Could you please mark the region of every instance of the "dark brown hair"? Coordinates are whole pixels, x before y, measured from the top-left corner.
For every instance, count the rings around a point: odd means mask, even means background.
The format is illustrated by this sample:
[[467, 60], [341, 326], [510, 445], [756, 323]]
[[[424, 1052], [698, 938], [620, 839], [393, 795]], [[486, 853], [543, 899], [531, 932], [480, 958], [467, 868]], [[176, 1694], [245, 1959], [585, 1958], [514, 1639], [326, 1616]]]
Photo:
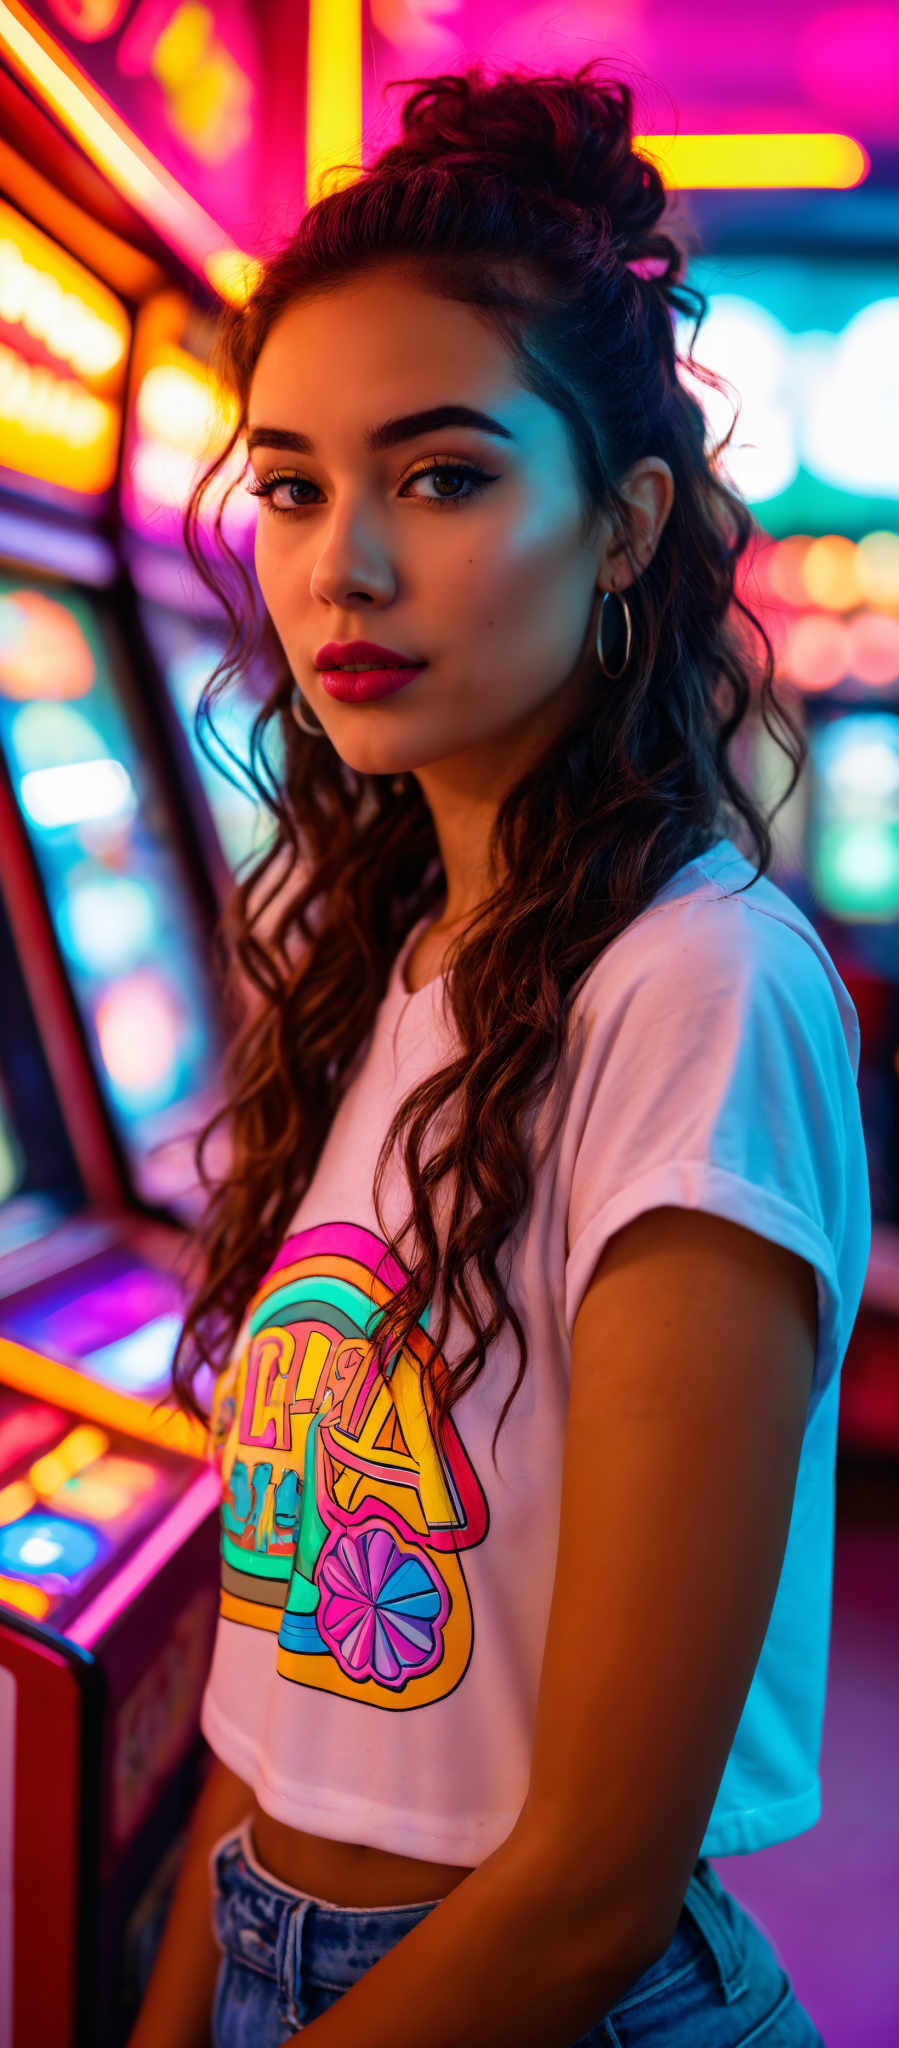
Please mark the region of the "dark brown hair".
[[[242, 435], [253, 369], [272, 324], [294, 299], [396, 261], [436, 294], [482, 309], [506, 342], [523, 383], [564, 417], [583, 498], [585, 536], [603, 513], [628, 537], [628, 506], [615, 485], [642, 456], [661, 456], [673, 471], [675, 499], [652, 560], [628, 591], [634, 642], [624, 677], [596, 688], [588, 712], [550, 746], [499, 806], [488, 858], [505, 881], [448, 955], [448, 998], [458, 1035], [458, 1057], [415, 1089], [396, 1112], [378, 1159], [373, 1195], [379, 1227], [394, 1258], [413, 1226], [420, 1254], [378, 1325], [380, 1356], [404, 1345], [441, 1286], [442, 1310], [422, 1386], [436, 1427], [478, 1376], [507, 1315], [519, 1342], [519, 1373], [501, 1413], [492, 1448], [528, 1364], [525, 1334], [497, 1271], [497, 1254], [528, 1203], [534, 1179], [528, 1128], [562, 1058], [573, 986], [679, 867], [746, 821], [763, 875], [772, 860], [769, 825], [736, 775], [727, 753], [757, 687], [766, 728], [770, 709], [792, 740], [789, 798], [804, 766], [806, 742], [774, 695], [772, 643], [734, 589], [737, 565], [758, 530], [747, 506], [719, 471], [720, 447], [708, 448], [705, 415], [676, 372], [682, 362], [705, 384], [721, 385], [692, 355], [708, 301], [682, 281], [686, 260], [657, 167], [632, 149], [633, 91], [619, 79], [596, 80], [597, 59], [571, 77], [504, 74], [489, 84], [480, 69], [423, 80], [402, 107], [402, 140], [308, 209], [292, 239], [266, 265], [246, 305], [222, 312], [212, 363], [240, 401], [234, 433], [193, 490], [183, 525], [188, 555], [227, 613], [231, 638], [201, 700], [201, 720], [224, 688], [262, 656], [274, 679], [253, 727], [251, 780], [278, 826], [268, 850], [236, 884], [218, 936], [230, 1025], [223, 1110], [199, 1133], [195, 1159], [209, 1201], [195, 1232], [196, 1283], [172, 1368], [176, 1398], [202, 1416], [193, 1381], [199, 1365], [225, 1366], [250, 1302], [311, 1180], [349, 1074], [370, 1034], [398, 950], [413, 924], [442, 904], [447, 886], [432, 816], [414, 777], [359, 773], [298, 727], [290, 712], [293, 678], [272, 625], [215, 520], [216, 544], [240, 581], [236, 596], [201, 548], [199, 501]], [[398, 1238], [387, 1234], [378, 1199], [388, 1158], [405, 1129], [402, 1154], [413, 1210]], [[225, 1118], [232, 1162], [218, 1183], [204, 1170], [204, 1146]], [[451, 1370], [441, 1356], [454, 1301], [474, 1340]], [[455, 1175], [448, 1240], [440, 1246], [429, 1198], [447, 1174]], [[422, 1169], [418, 1154], [428, 1126], [454, 1096], [450, 1136]], [[676, 354], [673, 311], [696, 316], [688, 357]], [[472, 1261], [493, 1303], [485, 1324], [471, 1301]], [[279, 775], [264, 747], [270, 723], [284, 747]], [[241, 1011], [241, 977], [258, 991], [254, 1016]]]

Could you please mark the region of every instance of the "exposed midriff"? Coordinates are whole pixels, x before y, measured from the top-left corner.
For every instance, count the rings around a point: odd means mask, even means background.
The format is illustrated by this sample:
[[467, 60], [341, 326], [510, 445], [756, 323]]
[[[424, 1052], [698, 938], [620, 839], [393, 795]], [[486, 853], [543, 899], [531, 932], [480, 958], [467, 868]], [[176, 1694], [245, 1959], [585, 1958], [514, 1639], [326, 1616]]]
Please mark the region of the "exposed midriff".
[[254, 1798], [251, 1807], [251, 1834], [258, 1861], [273, 1876], [300, 1891], [337, 1906], [370, 1907], [416, 1904], [443, 1898], [470, 1873], [469, 1868], [423, 1861], [369, 1846], [328, 1839], [294, 1829], [263, 1811]]

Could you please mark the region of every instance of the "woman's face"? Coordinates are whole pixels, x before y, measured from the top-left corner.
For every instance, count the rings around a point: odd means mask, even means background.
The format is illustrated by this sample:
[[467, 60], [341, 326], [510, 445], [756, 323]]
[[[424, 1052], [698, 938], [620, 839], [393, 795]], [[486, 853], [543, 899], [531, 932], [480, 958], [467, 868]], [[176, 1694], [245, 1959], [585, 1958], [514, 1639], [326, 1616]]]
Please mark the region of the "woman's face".
[[[602, 589], [632, 580], [625, 556], [601, 521], [587, 546], [581, 530], [582, 508], [564, 423], [557, 412], [519, 384], [503, 341], [467, 307], [431, 294], [393, 267], [294, 303], [276, 321], [260, 353], [248, 400], [248, 437], [255, 480], [282, 472], [273, 502], [259, 499], [254, 558], [262, 596], [303, 696], [347, 765], [367, 774], [415, 773], [430, 801], [448, 795], [495, 799], [581, 708], [596, 686], [595, 629]], [[428, 664], [400, 693], [372, 703], [345, 704], [326, 694], [314, 662], [323, 642], [366, 638]], [[366, 444], [366, 429], [426, 409], [458, 404], [481, 410], [506, 431], [500, 435], [472, 425], [442, 425], [373, 452]], [[635, 498], [650, 540], [641, 557], [648, 561], [674, 495], [668, 466], [655, 460], [640, 465]], [[305, 451], [273, 444], [272, 430], [309, 438]], [[420, 474], [430, 458], [448, 466], [449, 474]], [[450, 469], [455, 461], [479, 472], [470, 479]]]

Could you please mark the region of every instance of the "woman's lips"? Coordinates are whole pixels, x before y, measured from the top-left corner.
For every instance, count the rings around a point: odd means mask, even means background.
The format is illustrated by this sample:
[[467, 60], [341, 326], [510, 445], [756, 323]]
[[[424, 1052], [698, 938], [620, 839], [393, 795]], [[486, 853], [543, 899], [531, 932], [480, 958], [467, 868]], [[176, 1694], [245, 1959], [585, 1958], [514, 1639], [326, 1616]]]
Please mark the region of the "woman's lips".
[[339, 669], [323, 670], [319, 672], [322, 685], [330, 696], [347, 703], [367, 702], [396, 693], [418, 675], [427, 664], [422, 664], [391, 668], [376, 668], [355, 672]]

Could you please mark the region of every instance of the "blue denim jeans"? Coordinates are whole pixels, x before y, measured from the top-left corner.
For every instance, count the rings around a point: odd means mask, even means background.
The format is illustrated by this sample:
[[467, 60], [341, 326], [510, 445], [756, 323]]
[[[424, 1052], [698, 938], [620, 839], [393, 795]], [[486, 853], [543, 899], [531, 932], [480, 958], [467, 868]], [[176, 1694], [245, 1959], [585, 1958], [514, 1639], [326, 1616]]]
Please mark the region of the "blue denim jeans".
[[[344, 1908], [296, 1891], [266, 1872], [256, 1859], [249, 1820], [215, 1844], [210, 1854], [213, 1924], [223, 1956], [216, 1983], [212, 2020], [212, 2048], [276, 2048], [322, 2014], [440, 1902], [430, 1901], [390, 1908]], [[691, 1878], [675, 1935], [666, 1950], [608, 2013], [601, 2015], [571, 2048], [751, 2048], [825, 2048], [824, 2040], [797, 1999], [768, 1939], [722, 1884], [707, 1859], [700, 1859]], [[541, 2048], [534, 2035], [522, 2036], [521, 2048]]]

